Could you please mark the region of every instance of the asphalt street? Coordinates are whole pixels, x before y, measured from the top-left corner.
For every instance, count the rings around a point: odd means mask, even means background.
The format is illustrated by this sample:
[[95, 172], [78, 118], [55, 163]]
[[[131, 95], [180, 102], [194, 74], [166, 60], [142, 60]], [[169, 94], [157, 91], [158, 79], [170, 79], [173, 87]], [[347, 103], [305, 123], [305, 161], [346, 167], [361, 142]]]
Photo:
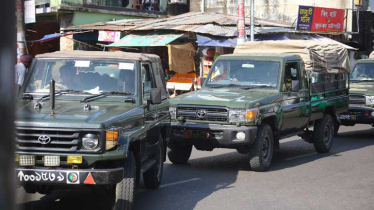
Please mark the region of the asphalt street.
[[[342, 127], [330, 153], [324, 154], [319, 154], [315, 152], [313, 145], [305, 142], [298, 137], [289, 138], [281, 142], [281, 147], [275, 154], [271, 169], [266, 172], [254, 172], [249, 170], [247, 156], [237, 153], [236, 150], [218, 149], [211, 152], [193, 151], [191, 159], [187, 165], [174, 165], [167, 161], [164, 166], [164, 180], [159, 190], [148, 190], [141, 186], [137, 191], [133, 210], [155, 210], [159, 209], [172, 210], [234, 210], [239, 209], [267, 210], [271, 209], [288, 210], [307, 210], [311, 209], [332, 210], [374, 210], [374, 128], [366, 125], [358, 125], [353, 127]], [[38, 210], [51, 209], [55, 210], [64, 209], [81, 209], [99, 210], [110, 209], [111, 201], [104, 192], [95, 189], [77, 190], [58, 190], [47, 196], [36, 194], [26, 194], [21, 187], [17, 191], [17, 206], [21, 209], [33, 209]]]

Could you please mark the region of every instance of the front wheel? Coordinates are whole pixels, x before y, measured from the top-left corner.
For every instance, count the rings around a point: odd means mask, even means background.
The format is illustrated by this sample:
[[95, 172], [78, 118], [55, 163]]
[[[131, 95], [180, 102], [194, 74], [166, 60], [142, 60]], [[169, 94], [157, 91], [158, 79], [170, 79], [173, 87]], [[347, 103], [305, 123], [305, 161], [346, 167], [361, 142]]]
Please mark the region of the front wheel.
[[328, 153], [331, 148], [333, 143], [334, 131], [335, 133], [333, 118], [329, 115], [325, 115], [323, 119], [316, 121], [314, 128], [313, 135], [313, 139], [315, 150], [319, 153]]
[[115, 201], [114, 205], [113, 210], [131, 210], [133, 205], [136, 179], [136, 165], [134, 153], [130, 152], [127, 158], [126, 159], [124, 169], [124, 176], [122, 181], [118, 183], [117, 184], [115, 188]]
[[272, 160], [274, 148], [274, 144], [272, 128], [268, 125], [267, 124], [263, 124], [259, 126], [256, 137], [255, 142], [250, 146], [249, 151], [249, 159], [250, 166], [253, 171], [257, 171], [259, 172], [266, 171], [270, 166]]
[[168, 147], [168, 152], [167, 150], [168, 157], [171, 162], [175, 164], [184, 164], [189, 160], [192, 150], [192, 144], [178, 143], [173, 142], [169, 142]]
[[143, 174], [143, 178], [145, 186], [148, 188], [158, 188], [162, 180], [163, 174], [164, 151], [163, 140], [161, 136], [162, 135], [159, 135], [159, 139], [157, 147], [157, 151], [155, 151], [154, 157], [153, 157], [156, 162], [150, 169]]

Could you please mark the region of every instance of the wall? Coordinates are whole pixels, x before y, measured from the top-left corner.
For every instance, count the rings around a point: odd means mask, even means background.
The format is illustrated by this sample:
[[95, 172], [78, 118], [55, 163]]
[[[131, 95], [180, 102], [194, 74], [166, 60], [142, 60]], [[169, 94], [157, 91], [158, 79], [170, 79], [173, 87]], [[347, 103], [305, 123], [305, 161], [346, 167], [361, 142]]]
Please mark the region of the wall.
[[[319, 7], [341, 8], [342, 9], [350, 8], [350, 0], [288, 0], [255, 0], [255, 17], [259, 18], [284, 21], [292, 23], [297, 19], [298, 5], [314, 6]], [[205, 0], [205, 11], [208, 12], [222, 13], [224, 14], [237, 15], [236, 0]], [[191, 12], [200, 12], [201, 4], [202, 0], [191, 0], [191, 6], [190, 8]], [[245, 0], [245, 13], [248, 17], [250, 13], [250, 0]]]
[[127, 19], [138, 19], [142, 17], [129, 16], [112, 14], [101, 13], [83, 12], [78, 11], [74, 11], [74, 16], [73, 25], [80, 25], [93, 23], [100, 22], [112, 21], [114, 19], [118, 20]]

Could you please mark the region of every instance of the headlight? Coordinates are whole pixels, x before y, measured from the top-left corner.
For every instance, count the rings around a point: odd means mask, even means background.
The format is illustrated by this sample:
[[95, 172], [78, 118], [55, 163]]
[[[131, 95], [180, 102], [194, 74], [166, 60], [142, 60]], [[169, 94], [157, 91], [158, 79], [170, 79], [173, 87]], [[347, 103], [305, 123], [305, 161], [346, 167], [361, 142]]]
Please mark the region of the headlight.
[[374, 96], [365, 96], [366, 100], [366, 105], [374, 105]]
[[176, 109], [178, 108], [174, 107], [169, 107], [170, 114], [171, 116], [171, 120], [176, 120]]
[[92, 150], [93, 149], [97, 148], [99, 141], [99, 137], [97, 135], [93, 134], [87, 134], [83, 136], [82, 141], [82, 146], [86, 149]]
[[107, 130], [106, 133], [106, 150], [108, 150], [114, 148], [117, 144], [118, 142], [119, 132], [114, 130]]
[[249, 122], [254, 121], [257, 115], [257, 109], [251, 109], [247, 110], [243, 109], [233, 109], [229, 110], [229, 121], [230, 123], [243, 122]]

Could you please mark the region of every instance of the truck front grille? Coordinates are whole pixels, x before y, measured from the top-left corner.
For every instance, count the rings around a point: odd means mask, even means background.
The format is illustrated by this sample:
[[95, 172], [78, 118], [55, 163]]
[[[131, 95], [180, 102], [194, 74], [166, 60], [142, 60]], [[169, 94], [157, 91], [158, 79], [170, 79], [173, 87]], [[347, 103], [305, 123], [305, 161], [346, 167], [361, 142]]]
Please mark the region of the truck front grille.
[[[16, 146], [17, 150], [24, 151], [29, 151], [52, 152], [76, 152], [80, 144], [79, 131], [61, 130], [49, 130], [34, 128], [16, 128]], [[41, 139], [43, 135], [45, 140], [48, 136], [50, 140], [46, 140], [44, 143]]]
[[350, 94], [349, 99], [350, 104], [366, 104], [366, 100], [364, 95], [352, 94]]
[[[228, 120], [228, 112], [227, 108], [223, 107], [219, 107], [199, 106], [187, 106], [181, 105], [183, 106], [178, 106], [177, 113], [177, 117], [182, 117], [186, 120], [193, 120], [210, 121], [223, 122], [227, 122]], [[198, 115], [198, 110], [206, 114], [203, 117], [202, 115]]]

